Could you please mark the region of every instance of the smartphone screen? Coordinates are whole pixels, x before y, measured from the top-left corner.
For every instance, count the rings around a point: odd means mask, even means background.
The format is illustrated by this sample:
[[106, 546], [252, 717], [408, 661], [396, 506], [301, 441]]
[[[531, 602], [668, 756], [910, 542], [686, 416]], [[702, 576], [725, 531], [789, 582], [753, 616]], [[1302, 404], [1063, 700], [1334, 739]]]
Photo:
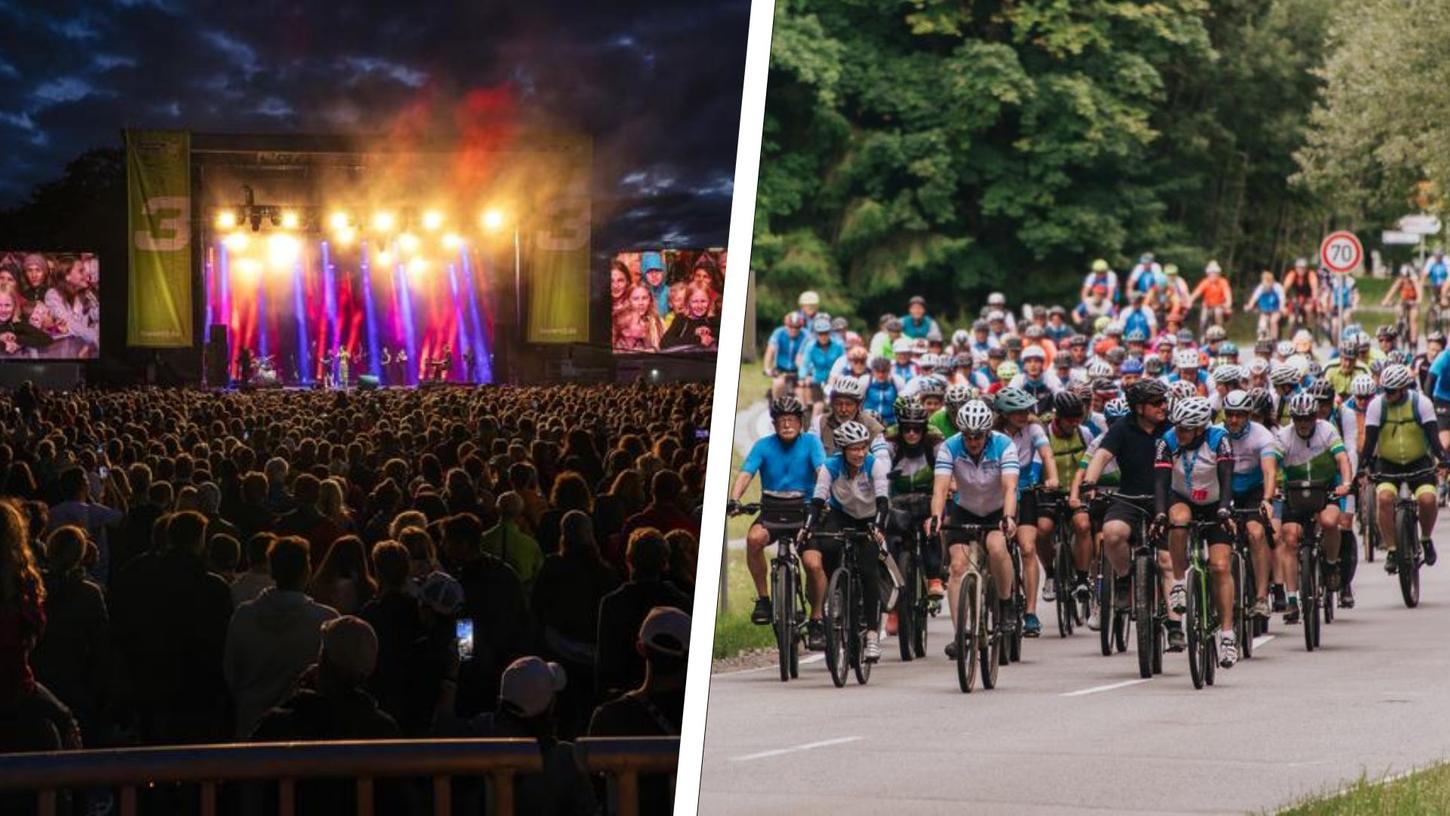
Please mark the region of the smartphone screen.
[[471, 618], [461, 618], [456, 621], [455, 628], [456, 642], [460, 661], [470, 660], [473, 656], [474, 644], [474, 635], [473, 622]]
[[710, 432], [709, 428], [699, 428], [695, 430], [695, 438], [698, 440], [705, 440], [709, 438]]
[[105, 466], [100, 466], [98, 472], [99, 477], [103, 479], [107, 478], [109, 474], [109, 468]]

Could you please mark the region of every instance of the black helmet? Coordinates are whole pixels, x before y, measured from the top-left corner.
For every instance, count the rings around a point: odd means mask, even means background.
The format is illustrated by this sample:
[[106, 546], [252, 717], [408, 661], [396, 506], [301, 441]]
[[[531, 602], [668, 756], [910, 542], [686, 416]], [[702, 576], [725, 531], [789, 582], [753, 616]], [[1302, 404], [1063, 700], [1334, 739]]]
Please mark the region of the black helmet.
[[776, 398], [771, 401], [769, 408], [770, 415], [773, 420], [786, 415], [794, 415], [798, 417], [804, 417], [805, 407], [799, 399], [792, 395], [785, 395]]
[[1126, 398], [1130, 406], [1136, 406], [1167, 398], [1168, 388], [1161, 380], [1146, 378], [1134, 382], [1127, 389]]
[[1266, 415], [1272, 413], [1273, 409], [1273, 399], [1268, 390], [1261, 387], [1257, 387], [1249, 390], [1251, 413], [1255, 415]]
[[1054, 413], [1060, 418], [1082, 418], [1084, 414], [1084, 403], [1074, 392], [1064, 390], [1054, 395], [1052, 401]]
[[899, 425], [924, 425], [928, 419], [928, 411], [916, 397], [910, 397], [900, 401], [896, 408], [897, 421]]
[[1321, 402], [1334, 399], [1335, 393], [1333, 386], [1327, 379], [1317, 379], [1311, 385], [1308, 390], [1316, 400]]

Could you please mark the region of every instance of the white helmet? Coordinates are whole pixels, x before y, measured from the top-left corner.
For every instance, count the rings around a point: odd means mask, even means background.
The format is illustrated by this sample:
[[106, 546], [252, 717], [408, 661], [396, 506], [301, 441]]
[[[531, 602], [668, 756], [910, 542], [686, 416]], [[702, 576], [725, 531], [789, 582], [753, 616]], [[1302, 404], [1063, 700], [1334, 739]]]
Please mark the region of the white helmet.
[[899, 336], [892, 343], [892, 350], [893, 354], [908, 354], [914, 352], [914, 345], [912, 339], [905, 336]]
[[866, 387], [861, 378], [848, 375], [840, 375], [831, 382], [831, 391], [832, 397], [848, 397], [859, 402], [864, 398]]
[[1201, 358], [1196, 350], [1189, 348], [1183, 348], [1175, 351], [1173, 355], [1173, 363], [1175, 368], [1180, 369], [1196, 369], [1200, 367], [1201, 363]]
[[991, 430], [995, 420], [995, 416], [991, 408], [984, 402], [979, 399], [968, 400], [956, 413], [956, 425], [962, 432], [983, 432]]
[[1210, 260], [1205, 267], [1205, 273], [1208, 274], [1221, 273], [1222, 269], [1219, 263], [1215, 260]]
[[1362, 373], [1355, 376], [1350, 383], [1350, 390], [1354, 396], [1363, 398], [1372, 396], [1375, 392], [1377, 387], [1373, 378], [1371, 375]]
[[1245, 372], [1241, 367], [1235, 364], [1223, 364], [1214, 369], [1213, 374], [1213, 379], [1216, 384], [1229, 384], [1236, 383], [1245, 378]]
[[935, 369], [938, 363], [937, 359], [937, 355], [930, 353], [919, 354], [916, 361], [919, 368], [923, 371]]
[[1089, 378], [1095, 379], [1102, 378], [1111, 378], [1114, 373], [1112, 365], [1101, 359], [1095, 359], [1088, 364], [1086, 372]]
[[1288, 401], [1288, 412], [1291, 417], [1301, 417], [1318, 416], [1319, 401], [1311, 392], [1306, 390], [1295, 394]]
[[1294, 347], [1293, 343], [1287, 340], [1280, 340], [1275, 346], [1275, 356], [1282, 358], [1286, 358], [1294, 353]]
[[945, 401], [948, 405], [957, 406], [963, 405], [968, 401], [973, 398], [974, 389], [969, 385], [961, 383], [957, 383], [947, 387], [944, 394]]
[[1413, 383], [1413, 376], [1408, 367], [1402, 364], [1393, 364], [1384, 368], [1381, 374], [1380, 384], [1386, 390], [1398, 390], [1411, 387]]
[[925, 338], [917, 338], [912, 341], [912, 348], [915, 353], [919, 355], [923, 355], [929, 353], [929, 341]]
[[1297, 383], [1301, 378], [1301, 376], [1296, 368], [1287, 364], [1279, 363], [1272, 366], [1270, 370], [1270, 379], [1271, 383], [1277, 386], [1282, 385], [1292, 385]]
[[958, 329], [952, 333], [951, 341], [953, 346], [960, 351], [964, 349], [970, 344], [971, 337], [969, 332], [964, 329]]
[[1171, 401], [1176, 402], [1188, 399], [1198, 398], [1197, 386], [1194, 382], [1180, 379], [1172, 383], [1169, 387], [1169, 397]]
[[1205, 398], [1197, 396], [1176, 400], [1171, 409], [1170, 421], [1174, 426], [1184, 428], [1200, 428], [1208, 425], [1212, 414], [1211, 403]]
[[1006, 304], [1005, 296], [1000, 292], [993, 292], [988, 295], [987, 301], [987, 305], [995, 307], [1000, 307]]
[[1252, 411], [1253, 401], [1248, 392], [1241, 389], [1236, 389], [1229, 392], [1225, 397], [1223, 401], [1223, 408], [1225, 412], [1245, 412], [1247, 413]]
[[1262, 358], [1256, 358], [1249, 363], [1248, 372], [1251, 376], [1256, 376], [1267, 373], [1270, 369], [1270, 365], [1269, 361]]
[[814, 291], [804, 291], [799, 297], [798, 302], [798, 306], [817, 306], [820, 301], [819, 295]]
[[837, 448], [845, 448], [852, 445], [865, 443], [869, 441], [871, 435], [869, 430], [865, 424], [853, 420], [844, 423], [833, 431], [833, 438]]

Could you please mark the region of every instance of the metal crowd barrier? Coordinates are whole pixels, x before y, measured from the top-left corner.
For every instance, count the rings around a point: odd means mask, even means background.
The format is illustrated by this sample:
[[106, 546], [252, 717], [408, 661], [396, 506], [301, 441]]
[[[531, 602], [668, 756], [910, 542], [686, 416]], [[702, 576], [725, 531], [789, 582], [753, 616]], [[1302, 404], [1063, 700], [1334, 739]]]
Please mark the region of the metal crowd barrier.
[[[200, 814], [216, 816], [218, 783], [236, 781], [275, 781], [278, 787], [277, 814], [296, 816], [296, 782], [314, 779], [355, 779], [358, 816], [372, 816], [375, 812], [373, 790], [375, 778], [432, 778], [434, 816], [450, 816], [452, 809], [452, 776], [487, 777], [490, 782], [489, 814], [514, 813], [514, 776], [541, 771], [541, 757], [535, 741], [518, 739], [445, 739], [264, 743], [108, 749], [61, 752], [0, 754], [0, 789], [37, 791], [37, 812], [42, 816], [56, 816], [59, 791], [117, 787], [120, 816], [137, 815], [137, 788], [155, 783], [191, 782], [200, 784]], [[608, 810], [624, 816], [637, 816], [640, 774], [675, 773], [680, 740], [662, 738], [582, 738], [575, 743], [582, 765], [591, 773], [607, 774], [617, 803]]]

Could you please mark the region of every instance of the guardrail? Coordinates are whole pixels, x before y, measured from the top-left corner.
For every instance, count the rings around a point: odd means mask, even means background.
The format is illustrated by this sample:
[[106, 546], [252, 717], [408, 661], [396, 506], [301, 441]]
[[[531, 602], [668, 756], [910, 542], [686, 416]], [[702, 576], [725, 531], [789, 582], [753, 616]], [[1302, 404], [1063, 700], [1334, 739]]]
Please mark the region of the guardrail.
[[[40, 816], [55, 816], [60, 790], [119, 787], [120, 816], [136, 816], [138, 787], [155, 783], [199, 783], [201, 815], [216, 816], [218, 787], [221, 782], [275, 780], [278, 787], [277, 814], [295, 816], [297, 782], [304, 779], [354, 779], [359, 816], [372, 816], [375, 811], [373, 791], [375, 778], [431, 778], [434, 816], [449, 816], [452, 811], [452, 776], [487, 777], [490, 782], [490, 814], [514, 813], [514, 775], [540, 772], [542, 758], [534, 740], [508, 739], [448, 739], [261, 743], [108, 749], [61, 752], [0, 754], [0, 790], [36, 791]], [[675, 772], [679, 747], [679, 738], [583, 738], [575, 744], [581, 764], [591, 773], [607, 773], [616, 796], [611, 812], [626, 816], [638, 814], [639, 775]]]

